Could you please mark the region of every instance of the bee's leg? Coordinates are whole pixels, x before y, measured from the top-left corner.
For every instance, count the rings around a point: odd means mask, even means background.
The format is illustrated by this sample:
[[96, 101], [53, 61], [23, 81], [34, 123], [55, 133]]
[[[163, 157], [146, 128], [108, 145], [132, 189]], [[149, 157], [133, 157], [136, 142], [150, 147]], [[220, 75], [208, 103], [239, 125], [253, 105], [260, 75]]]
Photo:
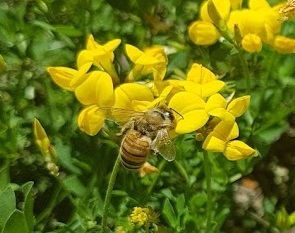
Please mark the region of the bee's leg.
[[134, 120], [127, 122], [122, 128], [120, 132], [115, 135], [120, 136], [124, 135], [127, 131], [128, 131], [132, 129], [134, 129], [135, 122], [134, 121]]

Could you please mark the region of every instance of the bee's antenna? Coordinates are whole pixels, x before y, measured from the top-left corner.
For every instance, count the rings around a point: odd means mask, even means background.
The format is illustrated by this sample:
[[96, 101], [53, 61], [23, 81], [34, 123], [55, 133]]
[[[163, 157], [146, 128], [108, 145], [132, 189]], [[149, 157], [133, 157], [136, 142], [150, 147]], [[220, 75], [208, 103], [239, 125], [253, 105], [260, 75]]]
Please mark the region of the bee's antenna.
[[171, 110], [181, 117], [183, 120], [184, 118], [179, 112], [172, 108], [169, 109]]

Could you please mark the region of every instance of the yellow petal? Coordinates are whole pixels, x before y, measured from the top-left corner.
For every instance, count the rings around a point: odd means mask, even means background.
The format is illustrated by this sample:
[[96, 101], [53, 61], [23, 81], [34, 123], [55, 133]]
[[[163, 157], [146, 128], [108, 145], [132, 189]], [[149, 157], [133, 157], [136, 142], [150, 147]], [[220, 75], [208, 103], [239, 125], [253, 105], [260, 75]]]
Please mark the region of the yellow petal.
[[133, 100], [142, 101], [153, 101], [154, 99], [153, 93], [151, 91], [147, 86], [135, 83], [127, 83], [119, 86], [115, 89], [115, 98], [116, 98], [114, 106], [115, 108], [132, 109], [133, 109], [132, 102]]
[[213, 109], [209, 111], [206, 112], [212, 116], [214, 116], [219, 118], [223, 121], [229, 124], [233, 123], [234, 121], [235, 123], [235, 117], [225, 109], [223, 108], [217, 108]]
[[254, 10], [258, 10], [264, 8], [270, 8], [270, 7], [269, 3], [265, 0], [249, 0], [248, 4], [250, 9]]
[[209, 118], [208, 114], [205, 111], [205, 103], [203, 99], [196, 95], [192, 93], [188, 92], [179, 92], [173, 96], [170, 101], [168, 107], [173, 109], [181, 115], [176, 114], [175, 116], [177, 120], [177, 125], [175, 131], [180, 134], [192, 132], [200, 128], [205, 125]]
[[73, 88], [71, 87], [71, 83], [73, 79], [79, 75], [79, 73], [77, 70], [65, 67], [49, 67], [48, 66], [47, 71], [50, 75], [53, 81], [58, 85], [64, 89], [71, 91], [73, 91]]
[[226, 144], [226, 142], [219, 138], [212, 132], [206, 138], [202, 146], [203, 149], [212, 152], [223, 152], [225, 148]]
[[247, 158], [253, 156], [257, 156], [257, 151], [252, 148], [243, 142], [238, 140], [235, 140], [228, 143], [224, 151], [224, 154], [227, 159], [232, 160], [238, 160]]
[[236, 122], [230, 124], [223, 121], [221, 121], [214, 127], [213, 131], [216, 136], [222, 140], [226, 142], [227, 142], [236, 138], [239, 136], [239, 130], [238, 126]]
[[[212, 1], [216, 8], [219, 14], [223, 19], [227, 19], [228, 16], [230, 11], [231, 5], [230, 1], [228, 0], [212, 0]], [[209, 22], [213, 22], [212, 21], [208, 13], [208, 1], [205, 1], [201, 7], [200, 14], [200, 18], [205, 21]]]
[[106, 73], [101, 71], [93, 71], [86, 80], [81, 85], [76, 88], [75, 93], [75, 94], [77, 98], [82, 104], [87, 105], [95, 104], [101, 107], [109, 107], [113, 105], [114, 101], [114, 97], [112, 80], [110, 76]]
[[246, 96], [240, 97], [233, 100], [228, 104], [227, 108], [228, 112], [232, 114], [232, 115], [236, 117], [240, 117], [248, 108], [250, 103], [250, 95], [248, 95]]
[[202, 97], [202, 85], [200, 84], [189, 81], [183, 81], [182, 84], [184, 88], [187, 92], [190, 92], [195, 94], [201, 97]]
[[215, 74], [205, 67], [197, 63], [194, 63], [191, 68], [188, 72], [186, 80], [201, 84], [205, 84], [209, 82], [217, 80]]
[[198, 20], [199, 21], [195, 21], [190, 25], [188, 30], [189, 32], [190, 39], [197, 45], [211, 45], [216, 43], [219, 37], [219, 34], [217, 30], [212, 23], [204, 21]]
[[81, 130], [89, 135], [93, 136], [97, 134], [99, 132], [103, 125], [105, 118], [105, 113], [96, 106], [94, 105], [93, 105], [86, 108], [81, 111], [78, 117], [78, 125]]
[[284, 54], [295, 53], [295, 39], [288, 38], [283, 36], [276, 36], [273, 45], [274, 49], [278, 52]]
[[242, 40], [242, 46], [246, 51], [251, 53], [256, 52], [260, 52], [262, 48], [262, 41], [260, 37], [258, 35], [249, 33], [250, 34], [245, 35]]
[[218, 93], [215, 94], [209, 97], [209, 99], [207, 101], [206, 107], [206, 111], [209, 112], [215, 109], [219, 108], [223, 108], [225, 109], [227, 104], [226, 100], [223, 96]]
[[202, 92], [201, 97], [208, 97], [213, 95], [214, 94], [215, 94], [222, 89], [225, 85], [225, 83], [224, 82], [219, 80], [214, 80], [216, 81], [212, 81], [207, 83], [203, 85], [202, 86]]
[[137, 48], [137, 47], [127, 44], [126, 44], [125, 48], [128, 56], [133, 63], [141, 65], [153, 65], [159, 63], [159, 61], [155, 58], [151, 56], [146, 54], [142, 51]]

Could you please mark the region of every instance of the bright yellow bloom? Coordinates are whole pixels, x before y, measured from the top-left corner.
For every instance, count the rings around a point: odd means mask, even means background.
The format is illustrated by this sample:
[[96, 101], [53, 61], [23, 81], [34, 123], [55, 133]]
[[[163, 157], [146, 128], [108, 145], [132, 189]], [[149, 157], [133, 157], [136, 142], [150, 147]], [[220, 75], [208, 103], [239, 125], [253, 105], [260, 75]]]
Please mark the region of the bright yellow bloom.
[[283, 36], [279, 36], [279, 35], [275, 37], [273, 45], [274, 49], [278, 52], [284, 54], [295, 53], [295, 39], [288, 38]]
[[206, 104], [204, 100], [196, 94], [184, 91], [175, 94], [171, 99], [168, 106], [173, 109], [180, 114], [175, 114], [176, 119], [177, 121], [177, 125], [175, 129], [175, 132], [180, 134], [189, 133], [194, 131], [200, 128], [205, 125], [209, 118], [209, 116], [205, 110]]
[[114, 55], [113, 51], [118, 47], [121, 42], [121, 40], [119, 39], [115, 39], [106, 43], [107, 44], [101, 45], [95, 41], [92, 35], [90, 35], [88, 39], [86, 49], [81, 51], [78, 56], [77, 61], [78, 68], [88, 63], [93, 64], [99, 68], [100, 69], [106, 72], [112, 77], [114, 84], [115, 85], [119, 84], [119, 79], [115, 69], [113, 65]]
[[91, 63], [85, 63], [77, 70], [71, 68], [65, 67], [49, 67], [48, 66], [47, 71], [50, 75], [53, 81], [58, 85], [64, 89], [70, 91], [74, 91], [78, 85], [79, 86], [84, 80], [85, 82], [85, 75], [91, 67]]
[[205, 21], [209, 22], [213, 23], [211, 22], [217, 23], [213, 21], [211, 16], [210, 18], [210, 13], [211, 13], [208, 9], [208, 2], [211, 1], [215, 6], [218, 11], [218, 12], [222, 19], [226, 20], [229, 14], [231, 6], [231, 4], [229, 0], [207, 0], [209, 1], [204, 1], [201, 7], [200, 12], [200, 18]]
[[148, 216], [150, 211], [149, 212], [149, 208], [135, 207], [134, 208], [130, 216], [130, 221], [135, 224], [139, 226], [142, 226], [148, 222], [149, 218]]
[[100, 107], [110, 107], [114, 104], [114, 100], [113, 85], [112, 80], [108, 73], [101, 71], [93, 71], [87, 75], [87, 77], [85, 81], [75, 89], [75, 94], [78, 100], [84, 105], [91, 105], [95, 104]]
[[198, 21], [195, 21], [190, 25], [188, 30], [190, 38], [196, 45], [210, 45], [215, 44], [220, 36], [217, 30], [213, 24], [212, 23], [200, 20], [196, 20]]
[[107, 115], [107, 111], [95, 105], [92, 105], [87, 107], [81, 111], [78, 117], [78, 125], [81, 131], [82, 131], [92, 136], [96, 135], [101, 129], [102, 128]]
[[206, 112], [212, 116], [219, 117], [221, 120], [231, 124], [236, 120], [234, 119], [240, 116], [246, 111], [249, 106], [250, 102], [250, 97], [249, 95], [241, 97], [238, 98], [233, 100], [227, 105], [227, 103], [226, 99], [219, 94], [217, 92], [217, 94], [210, 96], [206, 104]]
[[142, 76], [149, 74], [153, 74], [154, 81], [154, 85], [157, 86], [160, 81], [162, 81], [165, 75], [166, 71], [167, 57], [163, 48], [164, 47], [158, 46], [153, 46], [142, 51], [137, 48], [134, 46], [127, 44], [125, 47], [127, 55], [131, 61], [135, 64], [133, 68], [130, 72], [128, 76], [128, 81], [133, 81], [138, 79]]
[[232, 140], [239, 136], [239, 131], [238, 126], [235, 122], [231, 124], [222, 121], [216, 125], [213, 130], [206, 138], [203, 144], [203, 149], [212, 152], [222, 152], [228, 160], [237, 160], [247, 158], [251, 156], [256, 156], [257, 152], [252, 148], [243, 142], [238, 140]]
[[262, 42], [260, 37], [255, 34], [248, 34], [244, 36], [242, 40], [242, 46], [246, 51], [251, 53], [256, 52], [260, 52], [262, 48]]
[[225, 84], [223, 81], [217, 80], [217, 78], [210, 70], [199, 64], [195, 63], [191, 68], [188, 73], [187, 76], [186, 81], [183, 81], [182, 84], [183, 85], [185, 90], [192, 93], [196, 94], [202, 98], [210, 96], [216, 93], [221, 90], [224, 86]]
[[141, 227], [141, 226], [146, 225], [144, 226], [148, 228], [151, 224], [157, 224], [159, 221], [159, 214], [154, 211], [151, 207], [134, 207], [132, 212], [130, 215], [130, 221], [134, 224]]

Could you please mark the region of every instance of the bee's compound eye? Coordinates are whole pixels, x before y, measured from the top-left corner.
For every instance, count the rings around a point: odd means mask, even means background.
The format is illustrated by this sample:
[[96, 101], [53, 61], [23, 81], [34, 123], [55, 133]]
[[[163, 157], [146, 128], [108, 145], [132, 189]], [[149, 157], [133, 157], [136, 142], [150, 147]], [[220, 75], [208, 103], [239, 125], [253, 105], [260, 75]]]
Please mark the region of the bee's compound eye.
[[174, 119], [174, 115], [170, 112], [166, 111], [165, 113], [164, 111], [164, 115], [167, 120], [167, 118], [170, 119], [172, 122]]

